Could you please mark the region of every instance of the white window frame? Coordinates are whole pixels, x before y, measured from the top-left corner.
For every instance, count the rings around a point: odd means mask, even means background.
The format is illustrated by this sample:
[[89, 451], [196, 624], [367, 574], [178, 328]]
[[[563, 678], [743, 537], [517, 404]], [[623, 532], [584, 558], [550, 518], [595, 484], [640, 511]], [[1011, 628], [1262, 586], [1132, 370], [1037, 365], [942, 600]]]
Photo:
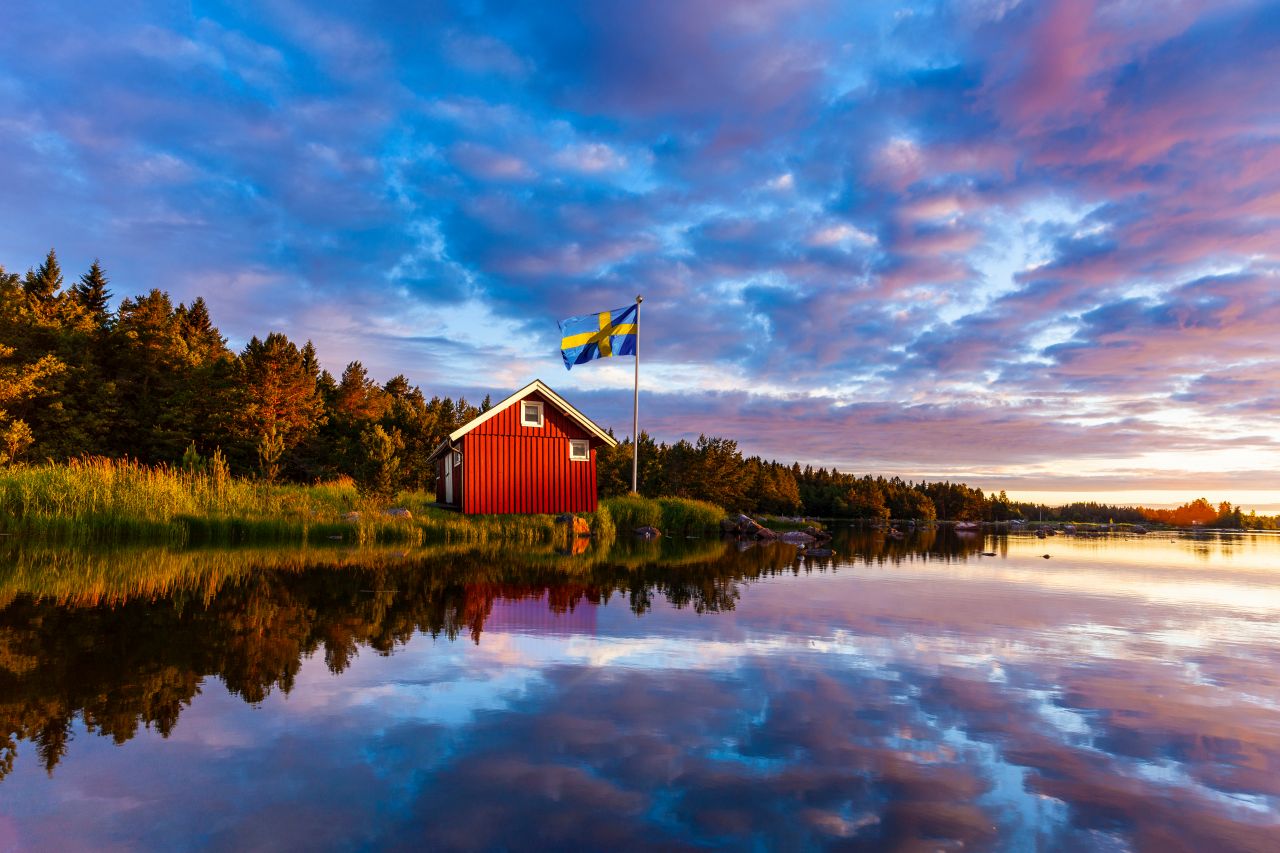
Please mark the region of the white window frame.
[[[534, 401], [522, 400], [520, 404], [520, 422], [521, 426], [533, 428], [539, 428], [543, 427], [545, 423], [543, 403], [539, 401]], [[532, 422], [527, 419], [528, 410], [527, 407], [535, 407], [537, 414], [537, 418], [536, 423]]]
[[[570, 461], [577, 462], [586, 462], [590, 460], [590, 441], [586, 439], [570, 439], [569, 446], [569, 455]], [[575, 454], [575, 449], [581, 449], [581, 455]]]
[[450, 461], [453, 466], [460, 466], [462, 463], [462, 456], [460, 452], [456, 451], [452, 451], [450, 455]]

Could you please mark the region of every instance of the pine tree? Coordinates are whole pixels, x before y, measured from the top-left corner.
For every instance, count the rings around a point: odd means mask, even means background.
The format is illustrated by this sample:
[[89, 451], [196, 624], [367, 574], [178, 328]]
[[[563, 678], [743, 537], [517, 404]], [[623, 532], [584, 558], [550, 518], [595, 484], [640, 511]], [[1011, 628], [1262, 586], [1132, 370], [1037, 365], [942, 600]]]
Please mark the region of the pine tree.
[[112, 349], [110, 367], [116, 378], [120, 414], [116, 422], [111, 444], [115, 453], [132, 456], [147, 462], [176, 461], [191, 438], [186, 428], [178, 422], [186, 418], [185, 411], [174, 405], [174, 397], [186, 383], [189, 356], [179, 328], [179, 316], [168, 293], [153, 288], [147, 295], [122, 299], [110, 337]]
[[335, 402], [336, 411], [347, 420], [353, 422], [377, 420], [385, 414], [390, 404], [387, 394], [374, 382], [370, 379], [365, 368], [359, 361], [352, 361], [345, 369], [339, 382]]
[[180, 314], [179, 333], [186, 342], [191, 361], [198, 366], [217, 360], [227, 358], [230, 354], [226, 347], [226, 340], [212, 323], [206, 303], [202, 297], [197, 297], [190, 306], [180, 306]]
[[33, 271], [29, 270], [23, 282], [23, 289], [30, 303], [34, 305], [46, 305], [54, 301], [61, 290], [63, 285], [63, 276], [57, 259], [55, 250], [51, 248], [44, 262]]
[[325, 421], [324, 403], [314, 376], [309, 372], [300, 350], [281, 333], [272, 333], [264, 340], [252, 339], [241, 356], [239, 363], [239, 378], [243, 396], [239, 410], [239, 429], [242, 437], [257, 450], [261, 470], [270, 479], [279, 472], [285, 455]]
[[71, 293], [74, 300], [91, 316], [98, 328], [106, 328], [110, 320], [109, 303], [112, 294], [107, 286], [109, 282], [100, 264], [99, 259], [95, 259], [88, 272], [81, 276], [79, 282], [72, 286]]
[[393, 499], [400, 488], [401, 478], [401, 462], [400, 455], [404, 449], [404, 443], [399, 432], [393, 429], [388, 432], [380, 425], [375, 424], [363, 430], [360, 436], [360, 443], [362, 454], [361, 464], [356, 469], [357, 488], [362, 495], [386, 501]]

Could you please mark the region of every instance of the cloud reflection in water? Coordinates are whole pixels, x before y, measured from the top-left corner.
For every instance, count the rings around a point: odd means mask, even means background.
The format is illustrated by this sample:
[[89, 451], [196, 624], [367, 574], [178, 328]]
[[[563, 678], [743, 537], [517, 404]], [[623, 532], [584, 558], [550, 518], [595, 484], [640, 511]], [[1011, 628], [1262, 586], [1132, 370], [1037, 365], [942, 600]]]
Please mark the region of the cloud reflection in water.
[[[388, 657], [361, 653], [336, 677], [317, 654], [303, 662], [288, 693], [273, 691], [254, 707], [207, 680], [167, 741], [145, 731], [119, 748], [76, 727], [77, 743], [51, 778], [24, 752], [2, 787], [0, 838], [20, 847], [129, 846], [360, 846], [449, 849], [502, 847], [668, 849], [708, 846], [806, 848], [1269, 850], [1280, 844], [1280, 678], [1276, 674], [1276, 575], [1256, 570], [1280, 541], [1220, 551], [1203, 563], [1183, 543], [1149, 542], [1145, 558], [1083, 542], [1012, 539], [997, 559], [881, 561], [859, 551], [833, 573], [770, 576], [740, 587], [736, 610], [703, 615], [662, 605], [637, 618], [623, 597], [579, 602], [568, 620], [527, 623], [493, 605], [494, 620], [476, 643], [417, 635]], [[1206, 589], [1257, 591], [1195, 598]], [[1048, 547], [1058, 558], [1046, 565], [1038, 555]]]

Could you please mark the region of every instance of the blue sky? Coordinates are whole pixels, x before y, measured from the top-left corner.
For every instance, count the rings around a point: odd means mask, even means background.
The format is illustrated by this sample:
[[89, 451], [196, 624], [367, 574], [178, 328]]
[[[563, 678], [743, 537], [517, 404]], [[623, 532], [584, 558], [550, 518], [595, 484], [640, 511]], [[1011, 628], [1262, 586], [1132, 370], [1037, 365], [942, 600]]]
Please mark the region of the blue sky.
[[359, 358], [382, 380], [402, 372], [429, 393], [499, 396], [539, 376], [620, 433], [630, 430], [630, 364], [617, 360], [562, 372], [555, 320], [622, 305], [643, 292], [644, 425], [664, 440], [706, 432], [736, 437], [748, 452], [877, 473], [956, 478], [1021, 494], [1105, 494], [1154, 501], [1203, 495], [1280, 506], [1280, 369], [1280, 101], [1280, 4], [974, 1], [891, 5], [818, 2], [485, 3], [24, 3], [10, 4], [0, 42], [0, 265], [23, 271], [54, 245], [69, 273], [100, 257], [119, 297], [161, 287], [183, 300], [203, 295], [234, 346], [273, 329], [314, 341], [331, 371]]

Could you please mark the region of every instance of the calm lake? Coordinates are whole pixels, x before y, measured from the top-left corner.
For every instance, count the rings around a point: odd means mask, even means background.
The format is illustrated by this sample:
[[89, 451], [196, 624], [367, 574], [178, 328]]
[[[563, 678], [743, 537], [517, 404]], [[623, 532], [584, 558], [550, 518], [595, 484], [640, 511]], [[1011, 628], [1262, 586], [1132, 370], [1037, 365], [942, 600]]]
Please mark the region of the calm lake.
[[712, 540], [625, 544], [605, 554], [506, 553], [449, 549], [176, 550], [145, 548], [87, 551], [0, 544], [0, 849], [531, 849], [1280, 850], [1280, 537], [1248, 534], [1078, 538], [923, 533], [902, 541], [837, 529], [836, 558], [803, 558], [786, 544], [747, 548]]

